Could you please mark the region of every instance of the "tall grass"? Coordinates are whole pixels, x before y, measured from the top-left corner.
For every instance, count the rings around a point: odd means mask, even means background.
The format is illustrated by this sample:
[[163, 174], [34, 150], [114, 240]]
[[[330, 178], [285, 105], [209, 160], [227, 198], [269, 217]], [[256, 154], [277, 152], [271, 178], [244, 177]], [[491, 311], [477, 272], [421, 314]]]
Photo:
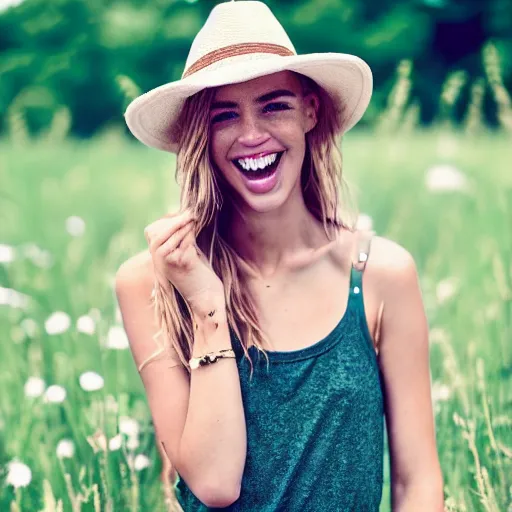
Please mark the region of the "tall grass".
[[[178, 205], [173, 156], [129, 143], [120, 131], [110, 130], [87, 142], [67, 140], [70, 120], [65, 108], [57, 113], [46, 134], [33, 141], [23, 121], [23, 109], [14, 106], [10, 111], [10, 138], [0, 142], [0, 242], [14, 248], [11, 259], [7, 247], [0, 247], [1, 258], [13, 260], [0, 265], [0, 331], [3, 335], [0, 363], [0, 511], [167, 510], [159, 477], [161, 468], [143, 388], [122, 335], [113, 286], [114, 273], [123, 260], [145, 247], [144, 226]], [[398, 69], [397, 82], [376, 131], [357, 131], [347, 134], [343, 146], [345, 173], [363, 212], [370, 216], [377, 234], [393, 239], [408, 249], [416, 259], [430, 327], [430, 363], [438, 448], [444, 477], [446, 511], [512, 511], [512, 198], [510, 98], [500, 82], [498, 57], [490, 45], [486, 54], [486, 76], [471, 85], [472, 101], [463, 126], [456, 130], [451, 124], [452, 108], [465, 81], [461, 72], [448, 77], [441, 99], [443, 116], [437, 128], [425, 131], [417, 127], [419, 106], [409, 99], [412, 65], [405, 61]], [[491, 133], [482, 125], [481, 100], [484, 90], [492, 90], [499, 108], [502, 129]], [[7, 482], [9, 464], [17, 460], [31, 470], [30, 483], [16, 487]], [[385, 481], [382, 511], [390, 510], [389, 458], [386, 450]], [[95, 387], [87, 384], [84, 375], [92, 371], [105, 380]], [[27, 391], [30, 377], [42, 378], [41, 391]], [[72, 441], [75, 453], [67, 453], [58, 447], [63, 439]], [[60, 385], [67, 393], [58, 399], [49, 385]], [[119, 84], [131, 92], [135, 86], [125, 77]], [[60, 332], [51, 335], [53, 324], [60, 322]]]

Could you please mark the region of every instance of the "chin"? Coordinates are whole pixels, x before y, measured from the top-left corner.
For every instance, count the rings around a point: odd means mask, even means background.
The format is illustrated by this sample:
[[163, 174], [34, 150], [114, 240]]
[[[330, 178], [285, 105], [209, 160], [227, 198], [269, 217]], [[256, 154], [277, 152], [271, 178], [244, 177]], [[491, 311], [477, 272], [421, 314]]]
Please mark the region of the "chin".
[[263, 197], [259, 200], [251, 200], [245, 203], [245, 208], [249, 209], [257, 213], [268, 213], [274, 211], [279, 210], [285, 202], [282, 198], [263, 198]]

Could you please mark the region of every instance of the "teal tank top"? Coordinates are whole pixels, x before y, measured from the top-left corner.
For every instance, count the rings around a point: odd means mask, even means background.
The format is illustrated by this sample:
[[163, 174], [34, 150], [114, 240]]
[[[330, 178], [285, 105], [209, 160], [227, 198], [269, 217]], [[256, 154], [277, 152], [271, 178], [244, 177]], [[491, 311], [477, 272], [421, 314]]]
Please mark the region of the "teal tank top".
[[250, 366], [237, 337], [231, 329], [231, 339], [239, 371], [247, 432], [247, 452], [240, 497], [227, 508], [209, 508], [199, 501], [179, 476], [174, 486], [177, 499], [185, 512], [202, 512], [210, 510], [237, 512], [337, 512], [354, 511], [377, 512], [381, 503], [383, 480], [384, 421], [383, 380], [366, 320], [363, 301], [362, 274], [368, 255], [368, 250], [359, 252], [359, 262], [351, 267], [349, 298], [345, 313], [331, 333], [311, 346], [293, 351], [267, 351], [269, 362], [254, 346], [248, 349], [254, 365], [253, 380], [249, 380]]

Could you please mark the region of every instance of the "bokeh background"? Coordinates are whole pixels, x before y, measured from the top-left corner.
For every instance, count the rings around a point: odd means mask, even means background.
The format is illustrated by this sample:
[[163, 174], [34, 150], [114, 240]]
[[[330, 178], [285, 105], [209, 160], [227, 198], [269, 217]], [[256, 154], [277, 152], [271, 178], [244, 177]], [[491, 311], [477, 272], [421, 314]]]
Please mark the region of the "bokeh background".
[[[143, 511], [170, 510], [160, 478], [162, 468], [144, 392], [131, 357], [115, 297], [114, 281], [117, 268], [125, 259], [146, 247], [143, 227], [179, 204], [174, 175], [174, 157], [137, 143], [124, 126], [123, 113], [128, 102], [142, 92], [180, 77], [193, 38], [216, 2], [205, 0], [104, 1], [92, 0], [0, 0], [0, 511]], [[446, 511], [512, 511], [512, 171], [512, 0], [308, 0], [267, 2], [288, 32], [299, 53], [331, 51], [357, 54], [369, 63], [374, 73], [375, 93], [363, 120], [343, 138], [345, 177], [360, 207], [359, 223], [405, 246], [415, 258], [430, 326], [430, 365], [438, 448], [444, 476]], [[386, 453], [382, 511], [389, 511], [389, 461]]]

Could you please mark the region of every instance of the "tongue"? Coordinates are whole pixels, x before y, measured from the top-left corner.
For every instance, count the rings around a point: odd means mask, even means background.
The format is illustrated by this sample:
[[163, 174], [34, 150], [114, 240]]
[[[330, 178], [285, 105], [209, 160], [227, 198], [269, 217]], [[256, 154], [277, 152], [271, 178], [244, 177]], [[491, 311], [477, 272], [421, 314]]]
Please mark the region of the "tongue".
[[256, 171], [252, 170], [248, 171], [243, 171], [243, 174], [249, 179], [261, 179], [270, 176], [275, 170], [277, 166], [277, 160], [269, 166], [264, 169], [257, 169]]

